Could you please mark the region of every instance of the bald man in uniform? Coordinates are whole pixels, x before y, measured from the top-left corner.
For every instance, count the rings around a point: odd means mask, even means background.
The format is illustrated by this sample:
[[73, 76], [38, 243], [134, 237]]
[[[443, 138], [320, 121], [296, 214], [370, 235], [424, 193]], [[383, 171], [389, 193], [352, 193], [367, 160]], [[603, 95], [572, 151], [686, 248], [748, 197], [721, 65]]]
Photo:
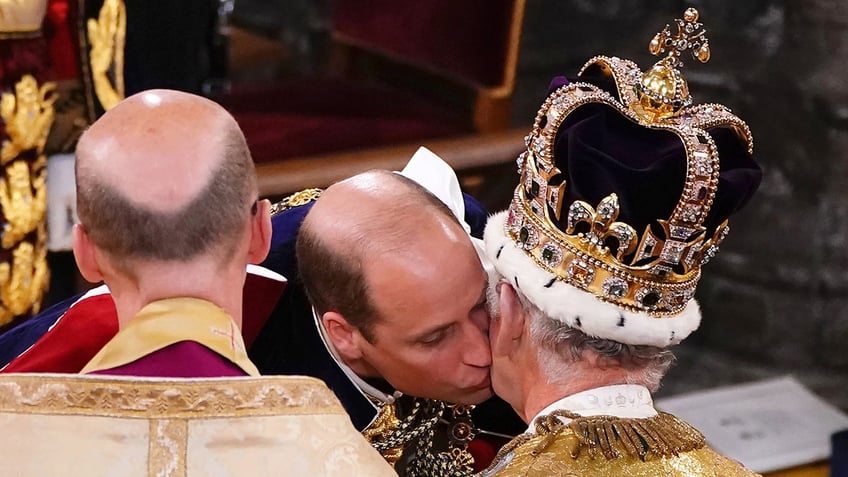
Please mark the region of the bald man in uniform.
[[110, 288], [117, 310], [119, 331], [83, 369], [83, 373], [120, 374], [139, 376], [191, 377], [259, 375], [254, 365], [248, 360], [240, 331], [242, 315], [242, 289], [248, 264], [261, 262], [268, 253], [271, 231], [268, 201], [258, 201], [254, 165], [237, 122], [220, 106], [202, 97], [174, 91], [152, 90], [132, 96], [109, 111], [85, 132], [78, 143], [76, 169], [79, 222], [74, 228], [74, 255], [82, 275], [91, 282], [104, 281]]
[[[485, 306], [486, 272], [464, 226], [448, 205], [413, 180], [401, 174], [378, 170], [362, 173], [335, 184], [324, 191], [304, 219], [296, 240], [297, 272], [286, 275], [300, 278], [299, 286], [291, 286], [276, 310], [285, 313], [269, 322], [250, 354], [269, 374], [303, 374], [321, 378], [340, 397], [353, 422], [401, 475], [471, 475], [471, 452], [489, 447], [483, 442], [468, 443], [474, 436], [466, 406], [479, 404], [492, 396], [489, 375], [491, 356], [487, 335], [489, 319]], [[438, 167], [433, 160], [418, 164], [431, 172]], [[478, 422], [486, 431], [494, 431], [491, 419]], [[490, 406], [484, 406], [489, 413], [498, 411]], [[486, 461], [480, 451], [474, 457]]]
[[[489, 379], [491, 355], [487, 338], [488, 318], [485, 305], [487, 278], [467, 234], [445, 204], [410, 179], [387, 171], [371, 171], [333, 185], [325, 191], [305, 219], [298, 240], [297, 252], [304, 286], [320, 318], [323, 329], [342, 361], [360, 377], [385, 379], [394, 388], [415, 396], [426, 396], [454, 403], [477, 404], [492, 396]], [[420, 208], [421, 213], [410, 215], [411, 208]]]

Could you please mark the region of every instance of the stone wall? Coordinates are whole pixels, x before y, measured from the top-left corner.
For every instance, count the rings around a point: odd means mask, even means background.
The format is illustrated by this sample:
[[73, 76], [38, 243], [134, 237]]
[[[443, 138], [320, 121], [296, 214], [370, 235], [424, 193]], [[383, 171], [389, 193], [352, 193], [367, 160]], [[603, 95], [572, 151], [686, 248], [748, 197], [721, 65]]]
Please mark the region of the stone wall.
[[848, 57], [848, 3], [822, 0], [684, 2], [636, 0], [594, 2], [586, 0], [528, 0], [514, 112], [515, 126], [529, 125], [545, 94], [549, 79], [556, 74], [574, 74], [589, 57], [603, 53], [632, 59], [645, 69], [655, 61], [646, 46], [656, 32], [691, 5], [699, 9], [710, 39], [712, 58], [707, 65], [693, 64], [685, 70], [695, 102], [721, 102], [747, 121], [755, 137], [755, 155], [765, 172], [762, 188], [746, 209], [731, 221], [731, 233], [717, 258], [707, 266], [698, 294], [705, 316], [700, 330], [678, 348], [679, 361], [666, 380], [664, 394], [734, 382], [740, 382], [790, 372], [833, 403], [848, 411], [848, 203], [848, 77], [844, 66]]

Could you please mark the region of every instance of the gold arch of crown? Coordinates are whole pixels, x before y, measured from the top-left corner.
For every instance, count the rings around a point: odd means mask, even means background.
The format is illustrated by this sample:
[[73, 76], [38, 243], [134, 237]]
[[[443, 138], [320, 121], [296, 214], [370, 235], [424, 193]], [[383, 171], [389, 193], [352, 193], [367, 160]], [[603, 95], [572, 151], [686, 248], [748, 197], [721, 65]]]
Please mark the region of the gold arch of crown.
[[[749, 155], [753, 153], [753, 141], [747, 125], [722, 105], [708, 104], [686, 107], [667, 117], [650, 116], [639, 112], [641, 71], [635, 63], [617, 58], [600, 56], [588, 61], [581, 72], [594, 65], [614, 77], [620, 101], [589, 83], [573, 83], [562, 87], [549, 96], [537, 115], [532, 131], [526, 138], [527, 149], [518, 157], [518, 168], [522, 178], [509, 209], [506, 232], [539, 266], [556, 275], [558, 279], [594, 294], [597, 298], [629, 310], [660, 317], [680, 313], [694, 294], [701, 266], [714, 256], [729, 229], [725, 220], [710, 238], [702, 225], [715, 197], [719, 174], [719, 157], [715, 143], [705, 129], [715, 127], [730, 127], [747, 142]], [[649, 225], [641, 236], [629, 225], [615, 220], [619, 212], [618, 198], [613, 192], [596, 206], [577, 200], [562, 211], [566, 182], [552, 183], [561, 171], [554, 166], [553, 145], [557, 131], [566, 117], [578, 107], [590, 103], [607, 105], [635, 123], [647, 128], [673, 132], [683, 142], [686, 154], [687, 172], [682, 194], [670, 217], [657, 220], [665, 236], [656, 236]], [[563, 213], [567, 214], [567, 230], [563, 232], [553, 225], [551, 214], [558, 220]], [[606, 245], [611, 239], [618, 243], [614, 253]], [[576, 228], [582, 224], [588, 225], [588, 232], [577, 233]]]

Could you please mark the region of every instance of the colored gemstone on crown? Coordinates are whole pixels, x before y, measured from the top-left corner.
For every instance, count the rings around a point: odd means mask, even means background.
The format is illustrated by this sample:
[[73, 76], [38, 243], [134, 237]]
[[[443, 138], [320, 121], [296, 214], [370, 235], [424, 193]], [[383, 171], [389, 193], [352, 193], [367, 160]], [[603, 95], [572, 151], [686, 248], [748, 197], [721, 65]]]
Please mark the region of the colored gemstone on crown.
[[656, 308], [659, 304], [662, 297], [661, 292], [655, 289], [641, 288], [637, 294], [636, 298], [639, 303], [645, 308], [652, 310]]
[[563, 256], [562, 250], [557, 246], [553, 244], [549, 243], [542, 248], [541, 254], [542, 258], [549, 267], [556, 267], [562, 262]]
[[566, 277], [575, 284], [582, 287], [585, 287], [591, 284], [594, 279], [595, 269], [592, 265], [585, 261], [576, 259], [571, 262], [566, 272]]
[[617, 277], [608, 277], [602, 284], [602, 291], [606, 297], [617, 300], [623, 298], [627, 294], [629, 287], [626, 281]]

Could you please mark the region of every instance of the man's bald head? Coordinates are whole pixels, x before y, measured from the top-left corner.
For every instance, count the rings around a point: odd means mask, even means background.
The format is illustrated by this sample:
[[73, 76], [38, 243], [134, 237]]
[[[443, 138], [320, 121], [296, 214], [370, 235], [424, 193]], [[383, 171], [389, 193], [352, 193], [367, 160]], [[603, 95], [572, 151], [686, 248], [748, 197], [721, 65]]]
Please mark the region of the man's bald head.
[[297, 254], [300, 273], [311, 302], [320, 314], [332, 310], [341, 313], [367, 337], [377, 314], [370, 296], [365, 275], [366, 262], [377, 260], [380, 254], [415, 254], [413, 243], [420, 238], [422, 230], [438, 229], [447, 235], [465, 238], [463, 229], [448, 207], [419, 184], [401, 175], [386, 171], [375, 170], [363, 173], [329, 187], [312, 208], [301, 226], [297, 242]]
[[360, 252], [376, 249], [383, 253], [404, 250], [404, 244], [415, 238], [420, 229], [432, 223], [443, 227], [448, 225], [455, 229], [460, 226], [450, 209], [436, 197], [417, 183], [399, 174], [381, 170], [375, 170], [359, 174], [333, 185], [326, 190], [310, 212], [309, 217], [304, 225], [307, 229], [314, 227], [321, 230], [321, 236], [327, 244], [348, 251], [353, 247]]
[[77, 200], [80, 221], [92, 242], [118, 262], [137, 259], [170, 260], [187, 260], [216, 248], [223, 253], [235, 244], [250, 213], [250, 206], [256, 195], [255, 170], [243, 136], [234, 119], [216, 103], [192, 94], [166, 90], [150, 90], [127, 98], [105, 114], [86, 131], [80, 139], [76, 153]]

